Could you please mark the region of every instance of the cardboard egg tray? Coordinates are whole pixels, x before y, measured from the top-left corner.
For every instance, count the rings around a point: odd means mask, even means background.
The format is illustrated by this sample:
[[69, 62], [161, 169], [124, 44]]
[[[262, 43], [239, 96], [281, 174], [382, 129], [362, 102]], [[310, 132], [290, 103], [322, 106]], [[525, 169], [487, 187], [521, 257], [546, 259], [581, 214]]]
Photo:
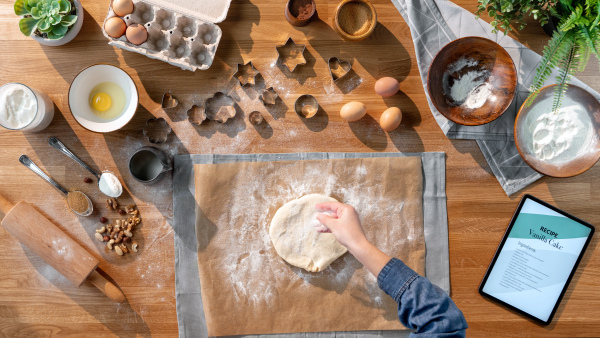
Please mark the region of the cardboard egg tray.
[[104, 29], [104, 24], [110, 17], [119, 16], [112, 10], [112, 1], [102, 27], [103, 34], [110, 40], [108, 44], [125, 50], [139, 53], [148, 57], [164, 61], [186, 70], [196, 71], [198, 69], [203, 70], [207, 69], [212, 65], [216, 51], [222, 35], [220, 27], [211, 22], [191, 16], [184, 15], [177, 11], [142, 0], [134, 0], [134, 12], [122, 18], [128, 26], [135, 23], [144, 25], [148, 32], [148, 40], [140, 45], [135, 45], [129, 42], [125, 35], [117, 39], [108, 36]]

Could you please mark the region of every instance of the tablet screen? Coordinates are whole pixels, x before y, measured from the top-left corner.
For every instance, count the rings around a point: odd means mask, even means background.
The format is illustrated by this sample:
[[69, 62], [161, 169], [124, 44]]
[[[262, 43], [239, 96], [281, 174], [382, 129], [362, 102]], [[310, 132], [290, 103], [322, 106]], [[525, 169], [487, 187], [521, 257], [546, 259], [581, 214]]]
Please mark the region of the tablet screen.
[[556, 209], [545, 205], [530, 196], [526, 196], [513, 220], [482, 284], [480, 291], [544, 322], [549, 322], [556, 306], [570, 279], [571, 273], [575, 268], [594, 228], [563, 213]]

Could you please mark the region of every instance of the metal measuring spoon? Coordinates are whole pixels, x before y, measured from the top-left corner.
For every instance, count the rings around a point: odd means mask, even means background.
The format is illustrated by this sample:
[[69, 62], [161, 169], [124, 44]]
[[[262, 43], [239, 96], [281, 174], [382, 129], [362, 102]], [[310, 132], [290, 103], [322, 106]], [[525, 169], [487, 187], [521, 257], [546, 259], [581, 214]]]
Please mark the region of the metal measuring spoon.
[[83, 192], [79, 191], [73, 191], [69, 192], [61, 186], [40, 169], [27, 155], [22, 155], [19, 159], [20, 162], [35, 173], [51, 184], [60, 191], [66, 196], [72, 193], [79, 193], [87, 199], [88, 206], [87, 210], [83, 213], [81, 213], [73, 209], [69, 203], [69, 207], [72, 211], [78, 215], [83, 216], [88, 216], [92, 214], [93, 210], [93, 206], [91, 201]]
[[[55, 148], [75, 161], [91, 173], [97, 178], [97, 185], [102, 193], [102, 189], [100, 189], [100, 181], [102, 174], [97, 172], [90, 167], [86, 164], [69, 150], [64, 144], [55, 137], [49, 137], [48, 142], [51, 146]], [[115, 176], [112, 172], [108, 171], [104, 171], [103, 173], [109, 173]], [[119, 196], [114, 196], [106, 195], [112, 197], [117, 197]]]

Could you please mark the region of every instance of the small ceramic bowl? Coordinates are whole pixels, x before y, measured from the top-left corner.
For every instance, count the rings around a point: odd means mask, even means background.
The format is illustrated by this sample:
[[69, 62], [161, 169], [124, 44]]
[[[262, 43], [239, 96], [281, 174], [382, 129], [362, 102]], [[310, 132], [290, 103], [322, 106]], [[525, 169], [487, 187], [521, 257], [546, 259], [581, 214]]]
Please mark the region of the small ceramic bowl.
[[[334, 14], [333, 28], [344, 40], [351, 41], [360, 41], [365, 39], [373, 33], [377, 24], [377, 15], [374, 7], [368, 0], [343, 0], [337, 7]], [[342, 15], [346, 12], [349, 14], [355, 14], [356, 10], [359, 6], [364, 8], [369, 14], [370, 19], [365, 27], [356, 32], [348, 32], [343, 28], [352, 24], [343, 22]]]
[[[553, 137], [550, 133], [538, 128], [535, 117], [532, 113], [534, 107], [540, 102], [547, 100], [552, 104], [556, 85], [551, 85], [542, 88], [534, 100], [530, 105], [523, 103], [516, 117], [514, 128], [514, 139], [520, 155], [531, 168], [545, 175], [556, 177], [571, 177], [582, 173], [594, 166], [600, 158], [600, 103], [593, 95], [581, 88], [569, 84], [561, 108], [562, 109], [569, 105], [569, 101], [576, 102], [589, 115], [574, 123], [588, 125], [590, 129], [589, 135], [590, 143], [581, 149], [577, 149], [579, 155], [565, 161], [559, 162], [542, 159], [536, 155], [532, 144], [535, 139], [542, 140], [546, 137]], [[560, 114], [563, 110], [553, 113], [549, 107], [548, 114]], [[558, 120], [553, 126], [558, 126], [565, 121]], [[583, 135], [579, 130], [573, 138]], [[575, 142], [571, 141], [569, 146], [574, 146]], [[556, 129], [551, 129], [553, 133], [557, 133]], [[528, 118], [529, 114], [533, 117]]]
[[[119, 129], [126, 125], [134, 116], [138, 106], [139, 94], [136, 86], [132, 78], [124, 71], [118, 67], [107, 64], [97, 64], [86, 68], [79, 73], [72, 82], [70, 86], [68, 99], [70, 111], [77, 122], [83, 127], [94, 132], [105, 133], [114, 131]], [[125, 107], [122, 113], [118, 117], [111, 120], [105, 120], [95, 115], [92, 111], [89, 105], [89, 98], [91, 90], [100, 83], [108, 81], [113, 82], [120, 86], [125, 92], [126, 100]]]
[[[466, 37], [452, 41], [442, 48], [432, 61], [427, 79], [427, 86], [430, 99], [438, 111], [446, 118], [456, 123], [464, 125], [480, 125], [488, 123], [498, 118], [507, 110], [515, 96], [517, 83], [517, 72], [513, 61], [509, 54], [498, 44], [488, 39], [479, 37]], [[490, 94], [482, 105], [478, 108], [468, 109], [465, 104], [456, 104], [447, 92], [451, 81], [455, 81], [464, 76], [471, 71], [486, 72], [484, 83], [490, 85]], [[468, 60], [477, 64], [463, 67], [456, 71], [451, 68], [463, 60]]]

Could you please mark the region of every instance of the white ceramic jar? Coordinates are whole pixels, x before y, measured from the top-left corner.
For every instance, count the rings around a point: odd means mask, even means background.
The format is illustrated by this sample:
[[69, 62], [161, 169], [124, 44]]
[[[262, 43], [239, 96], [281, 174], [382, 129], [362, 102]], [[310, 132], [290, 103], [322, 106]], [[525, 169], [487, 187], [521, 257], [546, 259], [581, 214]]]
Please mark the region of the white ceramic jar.
[[[10, 130], [30, 132], [35, 132], [40, 131], [48, 127], [52, 120], [54, 115], [54, 104], [48, 95], [38, 90], [19, 83], [9, 83], [0, 87], [0, 126]], [[17, 97], [11, 99], [10, 94], [17, 95]], [[11, 114], [6, 113], [9, 108], [11, 110]], [[27, 100], [31, 100], [28, 102], [22, 102]], [[14, 116], [19, 114], [19, 118]]]

